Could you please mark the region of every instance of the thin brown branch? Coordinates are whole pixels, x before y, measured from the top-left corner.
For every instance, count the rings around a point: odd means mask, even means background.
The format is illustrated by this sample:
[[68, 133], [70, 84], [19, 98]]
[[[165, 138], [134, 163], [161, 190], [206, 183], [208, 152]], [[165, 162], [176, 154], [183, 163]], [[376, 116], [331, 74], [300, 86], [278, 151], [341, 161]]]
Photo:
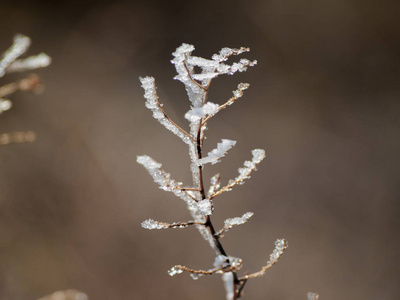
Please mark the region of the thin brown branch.
[[287, 241], [283, 239], [276, 241], [275, 246], [276, 244], [276, 247], [270, 257], [270, 259], [264, 267], [259, 271], [245, 276], [239, 279], [241, 281], [246, 281], [249, 279], [260, 277], [264, 275], [266, 271], [272, 267], [273, 265], [277, 263], [284, 251], [287, 247]]
[[[206, 218], [205, 227], [209, 230], [212, 237], [213, 237], [214, 243], [220, 255], [228, 256], [222, 245], [211, 221], [211, 217], [208, 215]], [[197, 138], [197, 149], [198, 159], [201, 159], [202, 157], [203, 140], [201, 136], [202, 128], [202, 120], [200, 120], [198, 129]], [[240, 282], [237, 273], [232, 269], [233, 280], [234, 292], [234, 296], [233, 300], [237, 300], [238, 296], [236, 292], [241, 283]], [[200, 193], [203, 201], [206, 198], [203, 181], [203, 177], [202, 166], [199, 166], [198, 171], [199, 169]], [[227, 269], [228, 268], [232, 267], [228, 261]]]
[[158, 224], [164, 227], [165, 228], [184, 228], [193, 225], [200, 225], [204, 226], [205, 224], [206, 223], [192, 221], [184, 222], [176, 222], [169, 224], [170, 223], [166, 223], [155, 221]]
[[237, 266], [232, 266], [230, 265], [226, 267], [222, 268], [217, 268], [206, 270], [197, 270], [189, 268], [185, 266], [180, 265], [176, 265], [173, 267], [183, 271], [195, 274], [210, 275], [217, 273], [223, 273], [235, 271], [239, 270], [242, 266], [241, 265]]
[[29, 91], [38, 92], [42, 88], [42, 84], [40, 79], [37, 75], [33, 74], [30, 74], [29, 76], [16, 82], [10, 83], [0, 87], [0, 98], [14, 93], [20, 90], [21, 91]]
[[178, 188], [179, 190], [184, 191], [200, 191], [200, 189], [192, 188]]
[[36, 138], [36, 136], [34, 132], [30, 131], [26, 132], [15, 132], [0, 134], [0, 145], [6, 145], [12, 143], [17, 143], [34, 142]]
[[[208, 196], [210, 200], [223, 193], [224, 192], [229, 191], [235, 186], [242, 182], [245, 179], [237, 177], [236, 179], [224, 187], [222, 188], [217, 192], [212, 195]], [[256, 168], [257, 164], [254, 167], [254, 168], [249, 169], [249, 170], [245, 175], [244, 177], [247, 178]]]
[[208, 116], [203, 120], [202, 125], [206, 124], [208, 120], [220, 111], [230, 105], [231, 105], [242, 96], [243, 91], [248, 88], [248, 86], [244, 85], [238, 88], [236, 95], [235, 95], [232, 97], [226, 102], [220, 106], [219, 107], [217, 111], [213, 114]]
[[207, 91], [207, 88], [202, 85], [192, 78], [191, 73], [190, 75], [190, 71], [187, 66], [185, 61], [184, 60], [183, 64], [186, 70], [191, 81], [197, 85], [199, 87], [205, 91]]
[[184, 134], [188, 136], [190, 139], [194, 141], [194, 138], [187, 132], [178, 125], [173, 121], [168, 116], [163, 109], [162, 106], [159, 101], [158, 95], [156, 91], [156, 87], [154, 82], [154, 94], [157, 104], [157, 105], [161, 112], [168, 121], [179, 130]]

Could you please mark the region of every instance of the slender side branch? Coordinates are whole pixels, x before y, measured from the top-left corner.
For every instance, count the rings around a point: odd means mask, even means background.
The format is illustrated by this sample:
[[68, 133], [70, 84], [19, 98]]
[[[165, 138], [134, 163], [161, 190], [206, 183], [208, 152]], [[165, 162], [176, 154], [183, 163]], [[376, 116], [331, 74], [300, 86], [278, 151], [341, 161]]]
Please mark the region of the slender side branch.
[[228, 184], [217, 192], [209, 196], [210, 200], [224, 192], [229, 191], [235, 186], [243, 182], [244, 180], [249, 178], [251, 173], [256, 170], [257, 165], [265, 158], [265, 151], [261, 149], [256, 149], [252, 150], [253, 157], [252, 161], [246, 161], [244, 164], [244, 168], [240, 168], [239, 171], [240, 175], [233, 180], [230, 180]]
[[42, 86], [42, 83], [40, 79], [37, 75], [33, 74], [32, 74], [27, 77], [16, 82], [14, 82], [4, 85], [0, 87], [0, 98], [2, 98], [6, 96], [14, 93], [20, 90], [23, 91], [35, 91], [33, 92], [40, 91], [40, 90]]
[[201, 125], [205, 125], [210, 118], [214, 116], [217, 113], [228, 106], [231, 105], [243, 95], [243, 91], [249, 88], [249, 84], [245, 83], [241, 83], [238, 85], [238, 89], [234, 91], [234, 96], [232, 97], [225, 103], [220, 106], [219, 107], [215, 113], [206, 117], [203, 121]]
[[[218, 273], [223, 273], [235, 271], [239, 270], [241, 267], [241, 265], [237, 266], [234, 266], [230, 265], [226, 267], [222, 268], [215, 268], [207, 270], [197, 270], [189, 268], [185, 266], [180, 265], [176, 265], [170, 270], [175, 269], [179, 269], [179, 270], [195, 274], [208, 275], [210, 275]], [[175, 275], [174, 273], [172, 276]]]
[[249, 279], [260, 277], [264, 275], [266, 271], [274, 265], [279, 259], [283, 253], [283, 251], [287, 248], [288, 244], [286, 240], [284, 239], [278, 239], [275, 243], [275, 248], [273, 252], [270, 256], [270, 259], [264, 267], [259, 271], [245, 276], [239, 279], [241, 281], [246, 281]]
[[17, 143], [34, 142], [36, 138], [36, 137], [35, 133], [31, 131], [26, 131], [28, 132], [15, 132], [0, 134], [0, 145], [6, 145], [12, 143]]
[[153, 229], [158, 229], [177, 228], [185, 228], [192, 225], [199, 225], [204, 226], [205, 224], [201, 222], [190, 221], [186, 222], [175, 222], [171, 224], [162, 222], [156, 221], [152, 219], [148, 219], [148, 220], [142, 222], [142, 227], [146, 229], [152, 230]]
[[[183, 64], [187, 72], [189, 79], [199, 87], [203, 90], [207, 92], [208, 91], [208, 87], [209, 86], [205, 87], [192, 78], [192, 77], [190, 73], [190, 71], [187, 66], [186, 61], [183, 61]], [[203, 102], [204, 104], [204, 101]]]
[[160, 104], [158, 94], [157, 95], [155, 83], [153, 80], [154, 92], [154, 94], [157, 105], [161, 112], [168, 121], [180, 131], [191, 139], [194, 140], [192, 136], [178, 125], [171, 119], [169, 117], [165, 112], [163, 109], [162, 105]]

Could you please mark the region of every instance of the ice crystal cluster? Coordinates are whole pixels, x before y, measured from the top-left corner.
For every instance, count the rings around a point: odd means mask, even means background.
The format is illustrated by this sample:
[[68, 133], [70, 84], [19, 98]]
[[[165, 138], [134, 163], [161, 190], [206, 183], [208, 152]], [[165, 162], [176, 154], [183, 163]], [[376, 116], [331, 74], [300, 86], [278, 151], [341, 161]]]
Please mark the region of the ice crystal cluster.
[[[20, 58], [29, 48], [32, 40], [28, 37], [20, 34], [14, 36], [13, 44], [3, 54], [0, 59], [0, 79], [9, 73], [20, 72], [46, 67], [51, 63], [51, 59], [47, 54], [43, 53], [25, 58]], [[41, 84], [39, 77], [34, 74], [32, 74], [16, 82], [13, 82], [0, 86], [0, 114], [5, 111], [9, 110], [12, 106], [12, 102], [8, 98], [9, 96], [18, 91], [31, 91], [36, 92], [40, 90]], [[15, 142], [29, 142], [34, 140], [35, 136], [33, 132], [29, 131], [27, 132], [22, 132], [4, 133], [0, 135], [0, 145], [4, 145]]]
[[186, 184], [173, 180], [170, 174], [162, 169], [162, 165], [147, 155], [137, 156], [137, 162], [145, 167], [161, 190], [171, 192], [185, 202], [192, 217], [191, 221], [168, 223], [148, 219], [141, 224], [144, 229], [185, 228], [194, 224], [215, 252], [214, 268], [206, 270], [196, 270], [180, 265], [173, 266], [167, 273], [172, 276], [188, 271], [195, 280], [204, 275], [221, 274], [226, 291], [226, 299], [239, 299], [242, 294], [243, 288], [248, 279], [259, 277], [278, 260], [287, 246], [287, 242], [283, 239], [278, 239], [275, 244], [275, 249], [271, 255], [267, 265], [257, 272], [240, 277], [238, 272], [242, 266], [242, 260], [228, 255], [221, 242], [223, 234], [235, 226], [244, 224], [253, 216], [253, 212], [246, 212], [242, 216], [225, 219], [223, 228], [217, 231], [211, 220], [214, 208], [213, 202], [218, 195], [231, 190], [236, 186], [244, 183], [256, 169], [257, 165], [265, 158], [265, 151], [261, 149], [252, 149], [252, 158], [238, 169], [239, 174], [224, 185], [221, 184], [221, 175], [217, 174], [211, 178], [207, 194], [206, 192], [203, 171], [207, 164], [216, 164], [236, 145], [236, 141], [223, 138], [206, 156], [203, 152], [203, 147], [207, 122], [219, 112], [237, 101], [249, 87], [249, 83], [240, 83], [231, 97], [221, 104], [208, 101], [210, 83], [217, 77], [224, 74], [232, 75], [238, 72], [246, 71], [248, 67], [256, 65], [257, 61], [253, 61], [243, 58], [232, 64], [227, 63], [229, 58], [250, 51], [243, 47], [238, 49], [224, 48], [210, 59], [192, 56], [194, 45], [182, 44], [173, 54], [172, 64], [176, 67], [177, 75], [174, 79], [181, 81], [184, 85], [189, 99], [188, 110], [184, 118], [189, 121], [189, 130], [185, 130], [168, 117], [157, 95], [154, 77], [146, 77], [140, 78], [146, 101], [145, 105], [150, 110], [157, 121], [187, 144], [191, 161], [190, 168], [192, 176], [191, 182]]

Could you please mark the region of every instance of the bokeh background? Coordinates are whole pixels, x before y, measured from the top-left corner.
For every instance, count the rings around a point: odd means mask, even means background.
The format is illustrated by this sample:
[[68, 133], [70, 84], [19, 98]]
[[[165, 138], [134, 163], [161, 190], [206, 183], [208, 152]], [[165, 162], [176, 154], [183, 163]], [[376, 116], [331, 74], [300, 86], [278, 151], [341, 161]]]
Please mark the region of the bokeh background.
[[[251, 87], [240, 101], [210, 121], [205, 150], [211, 150], [222, 137], [237, 140], [238, 144], [221, 163], [206, 169], [206, 177], [221, 171], [223, 183], [236, 176], [238, 167], [251, 156], [250, 149], [265, 148], [268, 156], [249, 182], [215, 200], [215, 222], [219, 228], [225, 218], [239, 216], [248, 210], [256, 213], [250, 222], [232, 230], [223, 240], [228, 253], [244, 260], [244, 272], [258, 270], [267, 260], [277, 238], [287, 238], [290, 246], [280, 261], [264, 277], [247, 282], [244, 299], [305, 299], [308, 291], [318, 292], [323, 300], [348, 299], [400, 299], [399, 243], [400, 191], [399, 185], [400, 7], [397, 1], [326, 0], [322, 1], [234, 0], [170, 1], [4, 1], [0, 2], [0, 49], [7, 50], [16, 32], [32, 37], [31, 55], [45, 50], [53, 59], [52, 66], [37, 72], [46, 85], [42, 95], [20, 93], [13, 95], [14, 109], [0, 116], [1, 132], [33, 130], [38, 136], [36, 143], [7, 145], [0, 148], [0, 300], [36, 299], [57, 290], [73, 288], [83, 291], [93, 300], [122, 299], [225, 299], [220, 276], [202, 278], [195, 282], [186, 274], [170, 278], [165, 271], [176, 264], [205, 269], [212, 267], [213, 253], [195, 229], [152, 231], [143, 230], [139, 223], [148, 218], [170, 222], [190, 219], [182, 201], [158, 189], [146, 171], [136, 163], [136, 155], [147, 154], [160, 161], [173, 178], [190, 184], [187, 149], [179, 140], [155, 121], [145, 106], [138, 76], [154, 75], [166, 112], [179, 124], [186, 126], [183, 114], [190, 108], [182, 84], [172, 79], [175, 73], [170, 61], [172, 52], [183, 42], [196, 45], [195, 55], [208, 58], [223, 47], [248, 46], [253, 50], [244, 57], [258, 60], [258, 65], [241, 74], [219, 78], [213, 82], [209, 101], [224, 103], [239, 82], [250, 82]], [[3, 85], [24, 75], [19, 74], [0, 79]]]

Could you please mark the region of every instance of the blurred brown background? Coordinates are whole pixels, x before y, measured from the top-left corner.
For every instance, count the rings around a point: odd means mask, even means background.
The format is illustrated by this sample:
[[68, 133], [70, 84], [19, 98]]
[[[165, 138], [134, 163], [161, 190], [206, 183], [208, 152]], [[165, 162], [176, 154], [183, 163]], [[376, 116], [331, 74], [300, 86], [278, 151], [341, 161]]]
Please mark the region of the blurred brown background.
[[[91, 300], [122, 299], [225, 299], [220, 276], [192, 280], [186, 273], [172, 278], [165, 271], [176, 264], [205, 269], [212, 267], [213, 253], [194, 228], [182, 230], [146, 231], [140, 227], [141, 221], [150, 218], [167, 222], [184, 221], [190, 218], [182, 201], [158, 189], [144, 169], [136, 163], [136, 155], [147, 154], [161, 162], [174, 178], [189, 184], [187, 149], [177, 138], [160, 126], [146, 109], [138, 76], [154, 75], [165, 110], [180, 124], [187, 126], [183, 116], [189, 107], [183, 85], [172, 78], [176, 72], [170, 62], [172, 52], [183, 42], [195, 44], [195, 55], [208, 58], [223, 47], [249, 46], [253, 51], [243, 56], [258, 60], [259, 64], [245, 73], [216, 79], [211, 87], [210, 101], [224, 103], [239, 82], [250, 82], [251, 87], [242, 99], [210, 122], [206, 149], [210, 150], [222, 137], [239, 141], [222, 163], [207, 169], [207, 177], [221, 170], [223, 183], [236, 176], [238, 167], [251, 156], [250, 149], [265, 148], [269, 155], [250, 181], [217, 199], [214, 220], [219, 228], [225, 218], [239, 216], [248, 210], [256, 213], [250, 222], [232, 230], [223, 240], [229, 254], [243, 258], [245, 271], [256, 271], [268, 258], [276, 238], [287, 237], [290, 246], [280, 261], [263, 278], [250, 281], [246, 286], [244, 299], [305, 299], [308, 291], [320, 292], [322, 300], [349, 299], [399, 299], [399, 184], [400, 6], [398, 1], [350, 1], [346, 0], [302, 1], [254, 0], [206, 1], [0, 1], [0, 49], [7, 50], [15, 33], [27, 34], [34, 41], [29, 54], [45, 51], [54, 59], [51, 67], [37, 71], [47, 86], [43, 95], [20, 93], [13, 96], [14, 109], [0, 116], [1, 132], [34, 130], [39, 138], [32, 144], [14, 144], [0, 148], [0, 298], [9, 300], [34, 299], [61, 289], [75, 288], [86, 292]], [[0, 79], [2, 85], [24, 75], [19, 74]]]

